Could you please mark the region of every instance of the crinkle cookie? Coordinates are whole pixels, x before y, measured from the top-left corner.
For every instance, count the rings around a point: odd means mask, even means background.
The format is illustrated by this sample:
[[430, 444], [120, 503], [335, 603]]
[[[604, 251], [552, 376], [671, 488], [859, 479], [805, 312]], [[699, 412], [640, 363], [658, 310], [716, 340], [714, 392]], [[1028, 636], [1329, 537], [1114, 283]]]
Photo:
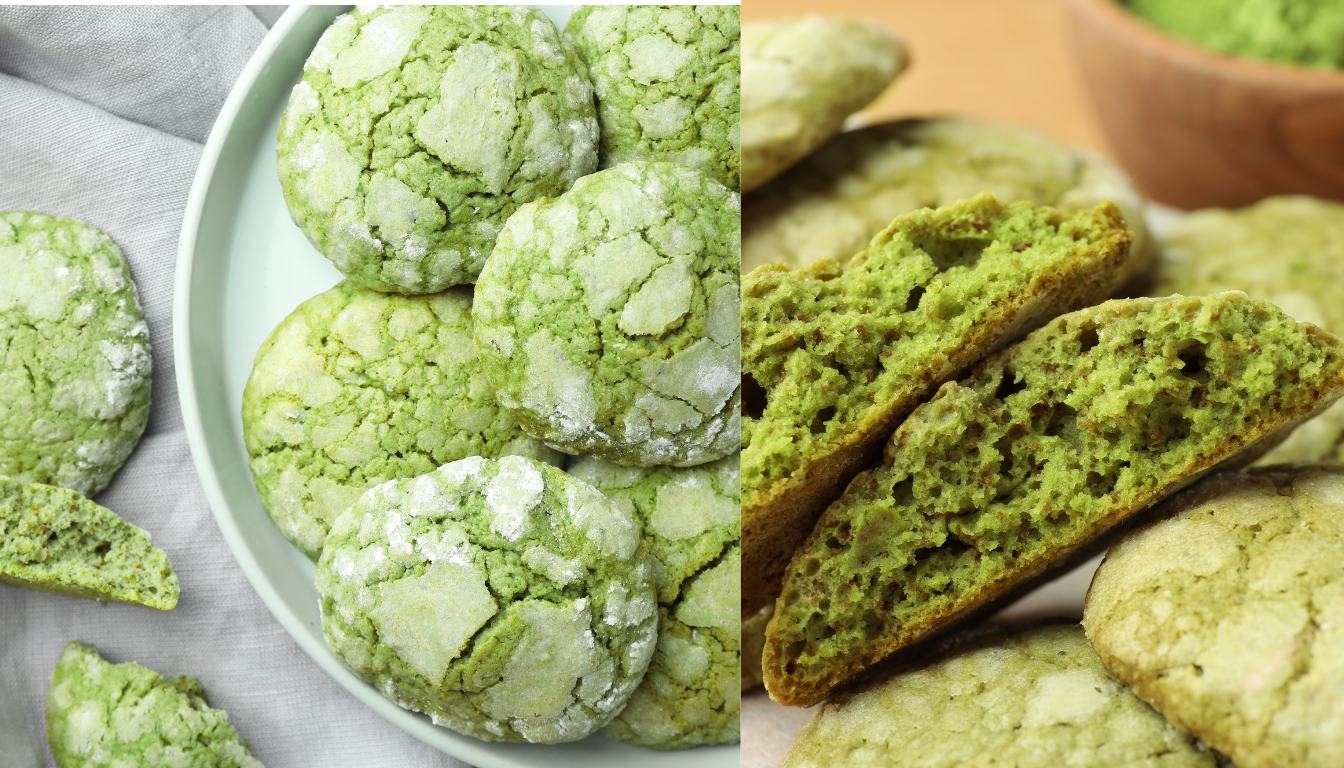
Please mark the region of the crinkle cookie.
[[226, 711], [209, 708], [204, 690], [196, 678], [184, 676], [165, 678], [135, 663], [110, 664], [91, 646], [72, 641], [66, 646], [53, 672], [47, 700], [47, 730], [52, 753], [58, 768], [119, 768], [123, 766], [171, 766], [183, 768], [262, 768], [262, 764], [250, 755], [249, 746], [228, 722]]
[[595, 456], [626, 465], [690, 466], [720, 458], [737, 449], [740, 443], [739, 196], [692, 169], [668, 163], [630, 163], [582, 178], [565, 196], [524, 206], [509, 220], [477, 286], [474, 311], [476, 348], [500, 400], [526, 431], [563, 451]]
[[179, 583], [164, 552], [152, 546], [150, 534], [73, 491], [49, 485], [23, 483], [0, 478], [0, 582], [70, 596], [137, 604], [161, 610], [173, 609], [179, 597]]
[[265, 508], [285, 537], [316, 561], [330, 526], [367, 489], [388, 480], [422, 475], [445, 463], [470, 456], [521, 455], [559, 465], [564, 457], [526, 434], [499, 405], [472, 346], [471, 293], [464, 288], [416, 297], [383, 294], [344, 282], [302, 304], [276, 327], [259, 351], [243, 395], [243, 425], [251, 470]]
[[740, 587], [740, 472], [736, 454], [712, 463], [692, 468], [630, 468], [587, 457], [570, 469], [570, 474], [592, 485], [621, 507], [640, 518], [652, 558], [660, 611], [658, 646], [646, 675], [621, 714], [603, 730], [621, 741], [657, 749], [678, 749], [707, 744], [736, 743], [740, 737], [740, 647], [737, 610]]
[[291, 216], [312, 243], [351, 280], [366, 287], [402, 293], [430, 293], [475, 281], [505, 220], [523, 202], [559, 194], [596, 167], [598, 130], [591, 82], [573, 47], [540, 10], [515, 6], [408, 6], [356, 11], [339, 17], [322, 37], [306, 62], [303, 79], [293, 90], [279, 129], [278, 173]]
[[392, 481], [370, 490], [334, 525], [318, 564], [317, 579], [324, 633], [333, 652], [356, 673], [401, 706], [428, 714], [434, 722], [482, 740], [551, 743], [579, 740], [607, 724], [623, 708], [644, 675], [659, 638], [653, 570], [635, 518], [592, 488], [555, 468], [520, 457], [491, 460], [473, 456], [416, 478]]
[[1116, 300], [1058, 317], [1020, 342], [981, 361], [962, 381], [946, 383], [893, 433], [881, 463], [858, 476], [824, 514], [791, 561], [767, 634], [763, 665], [766, 688], [781, 703], [810, 706], [882, 659], [933, 634], [1077, 553], [1088, 543], [1209, 471], [1249, 464], [1283, 432], [1344, 396], [1344, 342], [1314, 326], [1298, 323], [1267, 303], [1233, 291], [1208, 297]]
[[0, 213], [0, 372], [0, 477], [62, 486], [90, 497], [103, 489], [134, 448], [144, 430], [149, 414], [152, 359], [147, 329], [127, 264], [117, 246], [102, 231], [78, 221], [29, 212]]
[[[1152, 295], [1159, 296], [1172, 294], [1199, 295], [1239, 289], [1254, 297], [1274, 303], [1297, 320], [1314, 323], [1335, 334], [1344, 334], [1344, 204], [1305, 196], [1284, 196], [1269, 198], [1241, 210], [1205, 209], [1183, 215], [1158, 242], [1158, 259]], [[1265, 465], [1287, 462], [1344, 461], [1344, 401], [1297, 429], [1258, 463]]]
[[1109, 200], [1117, 205], [1134, 235], [1132, 257], [1123, 277], [1139, 274], [1152, 262], [1152, 249], [1143, 214], [1144, 200], [1121, 171], [1095, 154], [1066, 146], [1033, 129], [968, 118], [943, 118], [889, 122], [844, 132], [778, 178], [746, 198], [743, 211], [743, 272], [768, 263], [784, 262], [798, 268], [829, 257], [843, 263], [858, 252], [896, 216], [926, 207], [941, 207], [988, 190], [1002, 201], [1024, 200], [1072, 213]]
[[840, 130], [846, 117], [874, 101], [907, 65], [909, 58], [902, 40], [871, 21], [812, 15], [802, 17], [757, 21], [743, 27], [742, 193], [756, 189], [816, 149]]
[[818, 516], [854, 476], [877, 460], [882, 445], [907, 414], [941, 384], [959, 374], [980, 358], [1060, 313], [1101, 302], [1114, 288], [1129, 257], [1130, 236], [1114, 206], [1106, 204], [1070, 216], [1025, 202], [1006, 205], [987, 193], [940, 209], [916, 211], [898, 218], [845, 268], [830, 260], [791, 273], [784, 264], [762, 267], [746, 277], [742, 295], [743, 382], [746, 388], [742, 443], [744, 550], [743, 612], [754, 612], [775, 599], [791, 554], [809, 534]]
[[1344, 470], [1336, 466], [1283, 467], [1214, 476], [1155, 510], [1151, 520], [1110, 549], [1089, 589], [1084, 621], [1087, 634], [1107, 668], [1172, 721], [1229, 755], [1242, 768], [1331, 768], [1344, 764], [1344, 689], [1339, 682], [1344, 674], [1344, 537]]
[[588, 66], [595, 90], [601, 134], [600, 161], [603, 168], [635, 160], [676, 162], [694, 168], [736, 191], [740, 182], [740, 7], [730, 5], [632, 6], [579, 6], [568, 22], [565, 31]]
[[1219, 756], [1166, 720], [1106, 672], [1077, 624], [966, 631], [941, 644], [926, 661], [822, 705], [795, 741], [780, 768], [947, 768], [1000, 766], [1018, 768], [1217, 768]]

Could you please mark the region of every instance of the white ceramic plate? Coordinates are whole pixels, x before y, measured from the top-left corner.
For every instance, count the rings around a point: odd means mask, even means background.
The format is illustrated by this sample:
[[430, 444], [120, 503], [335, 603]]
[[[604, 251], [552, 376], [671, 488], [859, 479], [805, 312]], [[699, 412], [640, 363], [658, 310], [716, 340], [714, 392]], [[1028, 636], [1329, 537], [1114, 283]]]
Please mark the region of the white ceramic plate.
[[[661, 752], [630, 746], [599, 734], [579, 742], [555, 746], [485, 743], [434, 725], [425, 716], [405, 711], [353, 675], [328, 650], [322, 636], [313, 564], [286, 541], [266, 515], [251, 479], [241, 428], [241, 395], [256, 352], [273, 327], [303, 301], [330, 288], [342, 279], [333, 266], [314, 250], [288, 216], [277, 179], [275, 145], [280, 116], [307, 57], [323, 31], [345, 7], [290, 8], [257, 49], [226, 102], [206, 145], [184, 215], [176, 275], [174, 318], [176, 369], [182, 410], [191, 451], [213, 513], [236, 559], [269, 609], [300, 646], [336, 680], [371, 709], [422, 741], [482, 768], [597, 768], [636, 765], [651, 768], [738, 768], [740, 750], [735, 746], [704, 747], [685, 751]], [[548, 6], [545, 11], [562, 26], [573, 6]]]

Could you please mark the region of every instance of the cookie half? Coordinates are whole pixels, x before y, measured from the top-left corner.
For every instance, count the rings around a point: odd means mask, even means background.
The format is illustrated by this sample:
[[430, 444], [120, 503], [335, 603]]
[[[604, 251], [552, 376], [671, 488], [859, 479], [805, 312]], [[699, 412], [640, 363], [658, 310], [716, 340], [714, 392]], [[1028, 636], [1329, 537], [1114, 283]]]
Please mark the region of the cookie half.
[[165, 553], [152, 545], [150, 534], [73, 491], [49, 485], [24, 483], [0, 478], [0, 582], [70, 596], [136, 604], [167, 611], [176, 606], [180, 586]]
[[1314, 326], [1298, 323], [1271, 305], [1233, 292], [1206, 297], [1113, 301], [1056, 318], [1021, 342], [979, 363], [964, 380], [945, 384], [894, 432], [880, 464], [858, 476], [826, 512], [791, 562], [767, 635], [764, 663], [765, 685], [780, 703], [808, 706], [883, 658], [936, 632], [1072, 555], [1102, 534], [1216, 467], [1241, 466], [1257, 458], [1274, 438], [1344, 396], [1344, 342]]
[[1107, 673], [1076, 624], [1049, 624], [1035, 627], [970, 631], [951, 637], [919, 664], [822, 705], [795, 741], [780, 768], [917, 768], [955, 768], [968, 765], [1049, 768], [1066, 765], [1081, 768], [1214, 768], [1220, 764], [1214, 752], [1173, 725]]
[[47, 730], [52, 753], [58, 768], [91, 768], [95, 766], [209, 766], [221, 768], [262, 768], [262, 764], [250, 755], [249, 744], [240, 738], [223, 710], [209, 708], [202, 685], [193, 677], [165, 678], [135, 663], [110, 664], [91, 646], [72, 641], [66, 646], [53, 672], [46, 705]]
[[1114, 288], [1130, 253], [1130, 235], [1117, 209], [1108, 203], [1070, 216], [1025, 202], [1005, 204], [986, 194], [939, 209], [919, 211], [898, 218], [845, 267], [828, 260], [792, 273], [782, 264], [754, 270], [744, 281], [742, 315], [744, 411], [742, 444], [744, 544], [743, 613], [757, 611], [776, 598], [786, 565], [823, 510], [858, 472], [871, 464], [901, 419], [943, 382], [958, 375], [978, 359], [1060, 313], [1102, 301]]
[[102, 490], [132, 451], [145, 428], [149, 415], [152, 361], [146, 325], [126, 261], [115, 244], [100, 230], [79, 221], [29, 212], [0, 213], [0, 335], [0, 476], [22, 481], [58, 485], [90, 496]]
[[1242, 768], [1334, 766], [1344, 764], [1344, 731], [1340, 728], [1344, 691], [1339, 684], [1344, 668], [1344, 558], [1344, 469], [1334, 466], [1283, 466], [1212, 477], [1155, 509], [1152, 519], [1111, 548], [1095, 576], [1087, 598], [1084, 627], [1107, 668], [1174, 722], [1230, 756]]

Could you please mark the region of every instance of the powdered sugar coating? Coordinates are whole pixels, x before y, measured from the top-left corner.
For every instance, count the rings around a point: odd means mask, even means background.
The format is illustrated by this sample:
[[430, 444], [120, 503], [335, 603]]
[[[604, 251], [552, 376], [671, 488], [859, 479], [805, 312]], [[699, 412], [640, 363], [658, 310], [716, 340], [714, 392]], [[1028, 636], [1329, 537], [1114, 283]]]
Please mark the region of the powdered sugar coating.
[[0, 382], [0, 475], [21, 481], [54, 484], [91, 496], [104, 488], [138, 442], [148, 419], [152, 362], [147, 329], [126, 261], [117, 247], [102, 231], [78, 221], [28, 212], [0, 213]]
[[598, 488], [620, 508], [631, 511], [642, 520], [655, 571], [659, 600], [660, 636], [648, 673], [623, 712], [603, 730], [617, 739], [645, 747], [668, 749], [739, 741], [741, 645], [738, 626], [740, 599], [740, 468], [737, 454], [715, 462], [691, 468], [629, 468], [592, 458], [582, 458], [570, 468], [570, 474]]
[[514, 6], [399, 6], [361, 10], [339, 17], [323, 35], [306, 63], [303, 81], [294, 88], [279, 130], [278, 171], [291, 216], [312, 243], [355, 283], [379, 290], [412, 294], [433, 292], [474, 281], [505, 219], [523, 202], [562, 193], [597, 164], [597, 124], [591, 86], [575, 51], [539, 10]]
[[740, 9], [735, 6], [581, 6], [571, 17], [565, 30], [587, 64], [594, 83], [601, 129], [601, 162], [603, 169], [634, 160], [675, 162], [693, 167], [736, 191], [740, 184]]
[[[286, 537], [312, 559], [317, 559], [331, 524], [367, 489], [391, 479], [419, 476], [441, 465], [471, 456], [519, 455], [558, 464], [561, 455], [525, 433], [497, 401], [472, 347], [471, 293], [461, 288], [426, 296], [397, 296], [360, 288], [346, 282], [301, 304], [274, 330], [259, 352], [243, 396], [243, 427], [253, 476], [267, 512]], [[540, 492], [540, 476], [526, 486]]]
[[667, 163], [631, 163], [582, 178], [565, 196], [524, 206], [509, 220], [478, 283], [474, 310], [477, 350], [500, 400], [527, 432], [566, 452], [588, 454], [624, 464], [690, 466], [717, 459], [737, 449], [740, 442], [739, 225], [740, 197], [695, 170]]
[[656, 595], [651, 564], [636, 519], [593, 489], [550, 466], [515, 456], [496, 460], [467, 458], [416, 478], [392, 481], [369, 490], [334, 525], [318, 564], [317, 582], [327, 643], [346, 665], [403, 707], [428, 714], [437, 723], [482, 740], [554, 743], [583, 738], [615, 717], [642, 679], [657, 641]]

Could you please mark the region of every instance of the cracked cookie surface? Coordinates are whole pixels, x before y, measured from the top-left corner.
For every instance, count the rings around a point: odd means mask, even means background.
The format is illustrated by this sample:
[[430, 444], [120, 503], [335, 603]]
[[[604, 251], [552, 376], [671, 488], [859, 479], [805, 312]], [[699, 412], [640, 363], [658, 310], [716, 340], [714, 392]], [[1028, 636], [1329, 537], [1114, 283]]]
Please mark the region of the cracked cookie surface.
[[375, 487], [337, 520], [319, 561], [316, 578], [325, 638], [342, 662], [402, 707], [426, 713], [437, 723], [482, 740], [551, 743], [582, 739], [617, 716], [643, 677], [658, 640], [656, 597], [652, 568], [637, 519], [590, 486], [553, 467], [515, 456], [493, 461], [476, 457], [448, 464], [428, 474]]
[[780, 768], [809, 768], [840, 765], [856, 768], [953, 768], [960, 766], [1031, 768], [1151, 768], [1214, 768], [1220, 764], [1214, 752], [1174, 726], [1108, 674], [1078, 625], [1051, 625], [963, 632], [944, 641], [930, 659], [820, 706], [789, 752]]
[[278, 173], [291, 216], [312, 243], [352, 281], [374, 289], [404, 293], [431, 293], [475, 280], [505, 220], [521, 203], [559, 194], [596, 167], [598, 130], [591, 83], [574, 49], [540, 10], [515, 6], [408, 6], [345, 13], [325, 32], [305, 64], [303, 79], [293, 90], [278, 132]]
[[600, 161], [604, 168], [635, 160], [676, 162], [697, 169], [735, 191], [740, 183], [740, 9], [735, 6], [579, 6], [566, 25], [566, 32], [587, 64], [595, 89], [601, 134]]
[[1141, 273], [1152, 261], [1152, 250], [1143, 214], [1144, 200], [1121, 171], [1095, 155], [1060, 144], [1048, 135], [1026, 128], [964, 117], [895, 121], [844, 132], [745, 200], [743, 212], [743, 272], [774, 261], [801, 267], [829, 257], [844, 264], [897, 216], [920, 208], [945, 206], [986, 191], [1005, 202], [1024, 200], [1072, 213], [1108, 200], [1118, 205], [1135, 237], [1126, 276]]
[[737, 610], [740, 581], [740, 474], [738, 457], [734, 455], [693, 468], [631, 468], [586, 456], [569, 469], [570, 473], [601, 491], [618, 506], [635, 514], [642, 522], [654, 569], [660, 613], [658, 644], [646, 676], [624, 710], [603, 731], [610, 736], [632, 744], [659, 749], [679, 749], [708, 744], [736, 743], [740, 737], [740, 645]]
[[129, 269], [121, 251], [103, 232], [79, 221], [29, 212], [0, 213], [0, 336], [0, 476], [22, 481], [58, 485], [88, 496], [102, 490], [135, 447], [149, 418], [152, 361], [148, 334]]
[[262, 768], [262, 764], [250, 755], [249, 746], [229, 723], [225, 711], [209, 707], [203, 687], [195, 677], [181, 676], [166, 678], [135, 663], [110, 664], [91, 646], [72, 641], [66, 646], [53, 672], [46, 704], [47, 733], [57, 768], [101, 768], [107, 766], [171, 766], [183, 768]]
[[242, 419], [250, 466], [263, 504], [281, 532], [311, 559], [317, 559], [330, 526], [365, 490], [388, 480], [422, 475], [445, 463], [472, 456], [521, 455], [559, 465], [563, 457], [525, 433], [497, 401], [472, 345], [471, 292], [462, 288], [416, 297], [380, 293], [344, 282], [300, 305], [275, 329], [259, 351], [243, 395]]
[[1155, 510], [1153, 519], [1112, 548], [1095, 575], [1086, 603], [1084, 627], [1107, 668], [1176, 723], [1230, 756], [1241, 768], [1338, 766], [1344, 763], [1344, 733], [1338, 728], [1344, 697], [1339, 681], [1344, 663], [1344, 468], [1325, 466], [1281, 467], [1215, 476]]
[[476, 288], [474, 314], [476, 347], [500, 401], [529, 433], [566, 452], [597, 456], [620, 464], [690, 466], [720, 458], [737, 449], [740, 443], [739, 218], [739, 195], [694, 170], [670, 163], [629, 163], [582, 178], [565, 196], [523, 206], [508, 222]]

